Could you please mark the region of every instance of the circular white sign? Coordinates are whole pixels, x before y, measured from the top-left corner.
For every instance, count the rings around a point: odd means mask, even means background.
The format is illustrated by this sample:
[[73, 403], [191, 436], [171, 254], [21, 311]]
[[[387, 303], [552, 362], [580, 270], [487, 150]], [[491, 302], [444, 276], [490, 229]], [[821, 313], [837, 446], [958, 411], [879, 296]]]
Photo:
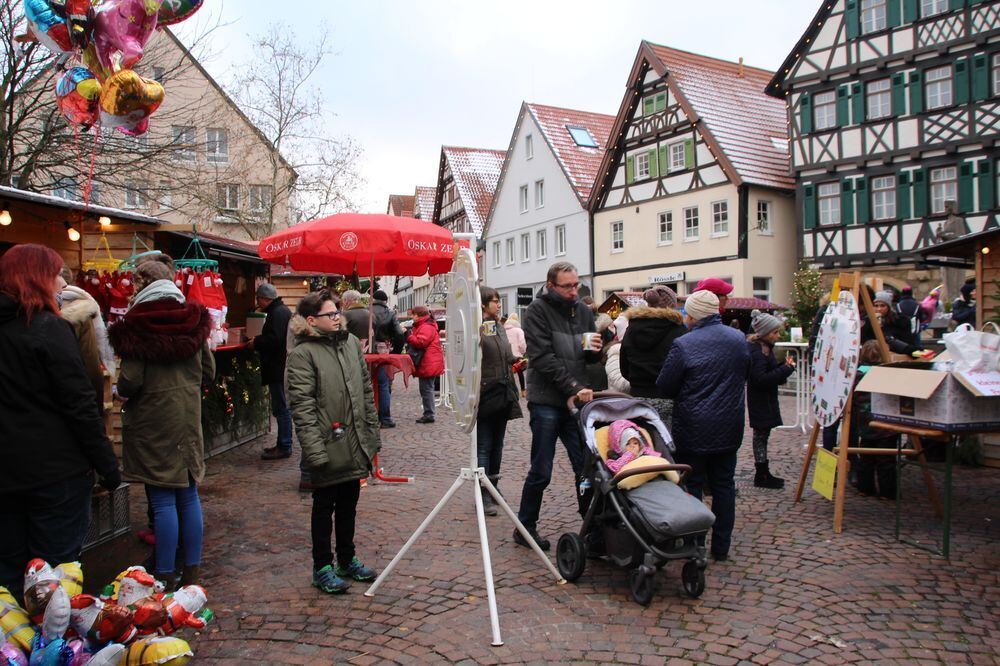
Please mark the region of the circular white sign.
[[476, 258], [473, 252], [467, 248], [460, 248], [454, 262], [452, 271], [449, 275], [449, 288], [446, 306], [447, 320], [447, 346], [446, 355], [453, 398], [453, 409], [457, 424], [466, 432], [471, 432], [475, 424], [479, 397], [481, 362], [480, 329], [482, 322], [482, 315]]
[[837, 301], [828, 307], [820, 326], [813, 353], [811, 387], [813, 411], [819, 424], [824, 427], [834, 424], [843, 412], [853, 386], [858, 364], [860, 341], [860, 318], [856, 300], [849, 291], [841, 291]]

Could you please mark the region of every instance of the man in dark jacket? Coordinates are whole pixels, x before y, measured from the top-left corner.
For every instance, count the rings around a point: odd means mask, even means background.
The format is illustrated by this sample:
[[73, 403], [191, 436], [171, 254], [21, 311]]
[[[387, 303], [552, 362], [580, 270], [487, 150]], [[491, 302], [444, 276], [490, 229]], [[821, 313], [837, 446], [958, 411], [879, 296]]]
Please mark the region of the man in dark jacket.
[[260, 335], [252, 339], [251, 345], [261, 359], [261, 382], [268, 386], [273, 414], [277, 420], [278, 430], [276, 446], [263, 450], [261, 458], [265, 460], [283, 459], [290, 457], [292, 449], [292, 421], [285, 394], [284, 377], [287, 352], [287, 334], [291, 313], [289, 309], [278, 296], [275, 287], [269, 283], [263, 283], [256, 289], [256, 300], [258, 305], [267, 316]]
[[352, 289], [343, 292], [341, 299], [342, 316], [344, 320], [347, 331], [360, 340], [366, 353], [374, 351], [368, 343], [369, 335], [370, 314], [368, 309], [362, 300], [361, 292]]
[[[601, 339], [595, 332], [595, 320], [592, 310], [578, 300], [579, 281], [577, 269], [569, 262], [558, 262], [549, 267], [545, 289], [531, 304], [524, 314], [523, 325], [530, 364], [527, 373], [528, 405], [532, 435], [531, 466], [523, 486], [518, 516], [520, 521], [543, 550], [550, 549], [549, 541], [537, 535], [537, 523], [544, 492], [551, 479], [556, 439], [560, 439], [567, 451], [578, 483], [582, 474], [584, 455], [577, 425], [567, 406], [568, 400], [574, 396], [582, 403], [593, 399], [593, 392], [587, 385], [586, 362], [600, 354]], [[529, 545], [516, 530], [513, 537], [519, 545]], [[589, 499], [589, 495], [582, 498], [578, 495], [582, 514]]]
[[914, 299], [912, 287], [906, 286], [901, 291], [900, 298], [898, 302], [895, 306], [896, 313], [905, 321], [910, 332], [910, 336], [907, 342], [912, 345], [919, 348], [921, 347], [920, 338], [920, 304]]
[[664, 396], [674, 398], [673, 435], [677, 448], [677, 461], [693, 468], [686, 481], [689, 492], [700, 500], [706, 477], [712, 490], [712, 509], [716, 519], [713, 529], [711, 548], [713, 558], [718, 561], [727, 560], [735, 517], [735, 489], [734, 476], [738, 450], [742, 442], [745, 410], [744, 402], [749, 360], [746, 338], [742, 333], [722, 324], [718, 296], [706, 290], [692, 293], [685, 302], [686, 322], [692, 331], [674, 340], [656, 384]]
[[[387, 302], [388, 298], [384, 291], [376, 290], [373, 295], [372, 316], [372, 332], [375, 342], [373, 351], [380, 353], [390, 353], [397, 354], [401, 353], [405, 344], [405, 334], [393, 310], [389, 309]], [[387, 366], [380, 365], [377, 372], [378, 390], [378, 409], [381, 428], [395, 428], [395, 423], [391, 416], [391, 381]]]

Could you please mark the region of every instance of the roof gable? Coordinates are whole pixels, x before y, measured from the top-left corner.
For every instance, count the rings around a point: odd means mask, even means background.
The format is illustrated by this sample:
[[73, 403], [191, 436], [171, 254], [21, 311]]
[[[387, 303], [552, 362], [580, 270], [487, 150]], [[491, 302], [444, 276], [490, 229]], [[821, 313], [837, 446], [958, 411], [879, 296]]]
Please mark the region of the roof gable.
[[415, 186], [413, 216], [419, 219], [429, 220], [433, 219], [435, 203], [435, 196], [436, 188], [432, 186]]
[[443, 146], [438, 185], [435, 197], [434, 218], [435, 222], [440, 223], [440, 218], [442, 187], [446, 166], [450, 171], [459, 197], [470, 225], [476, 235], [481, 237], [499, 179], [506, 152], [501, 150]]
[[805, 31], [766, 86], [765, 91], [769, 95], [781, 99], [785, 97], [784, 91], [786, 78], [792, 71], [801, 57], [807, 52], [837, 3], [827, 0], [820, 3], [820, 7]]
[[412, 217], [414, 211], [415, 199], [415, 195], [402, 195], [394, 194], [388, 197], [387, 214], [408, 217]]

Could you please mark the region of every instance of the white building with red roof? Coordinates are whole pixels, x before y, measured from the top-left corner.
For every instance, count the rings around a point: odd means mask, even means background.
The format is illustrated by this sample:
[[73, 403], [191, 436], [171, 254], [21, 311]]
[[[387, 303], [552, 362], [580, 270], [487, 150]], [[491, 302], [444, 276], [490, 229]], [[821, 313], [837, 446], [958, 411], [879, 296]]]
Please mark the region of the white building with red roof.
[[774, 72], [644, 42], [640, 45], [589, 202], [593, 217], [593, 250], [595, 297], [598, 301], [617, 291], [641, 291], [658, 282], [673, 287], [680, 295], [690, 293], [699, 279], [715, 276], [733, 283], [735, 296], [755, 297], [788, 305], [798, 256], [794, 204], [794, 182], [789, 167], [785, 105], [763, 93]]
[[587, 202], [601, 163], [614, 116], [529, 103], [522, 103], [486, 222], [485, 239], [485, 283], [499, 291], [505, 312], [521, 312], [545, 283], [548, 266], [558, 261], [569, 261], [577, 267], [585, 295], [591, 287], [590, 215], [587, 210]]

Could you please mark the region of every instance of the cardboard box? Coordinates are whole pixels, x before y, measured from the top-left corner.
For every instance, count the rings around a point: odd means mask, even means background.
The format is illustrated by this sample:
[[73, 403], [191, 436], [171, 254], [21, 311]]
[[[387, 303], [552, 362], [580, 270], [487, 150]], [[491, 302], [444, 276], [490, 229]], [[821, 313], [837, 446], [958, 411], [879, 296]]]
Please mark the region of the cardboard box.
[[247, 339], [251, 339], [257, 336], [261, 335], [263, 326], [266, 319], [266, 313], [248, 313], [247, 316], [245, 331]]
[[872, 367], [858, 385], [857, 390], [872, 392], [872, 416], [878, 420], [937, 429], [948, 432], [1000, 430], [1000, 373], [966, 373], [940, 369], [942, 364], [923, 362], [904, 362]]

